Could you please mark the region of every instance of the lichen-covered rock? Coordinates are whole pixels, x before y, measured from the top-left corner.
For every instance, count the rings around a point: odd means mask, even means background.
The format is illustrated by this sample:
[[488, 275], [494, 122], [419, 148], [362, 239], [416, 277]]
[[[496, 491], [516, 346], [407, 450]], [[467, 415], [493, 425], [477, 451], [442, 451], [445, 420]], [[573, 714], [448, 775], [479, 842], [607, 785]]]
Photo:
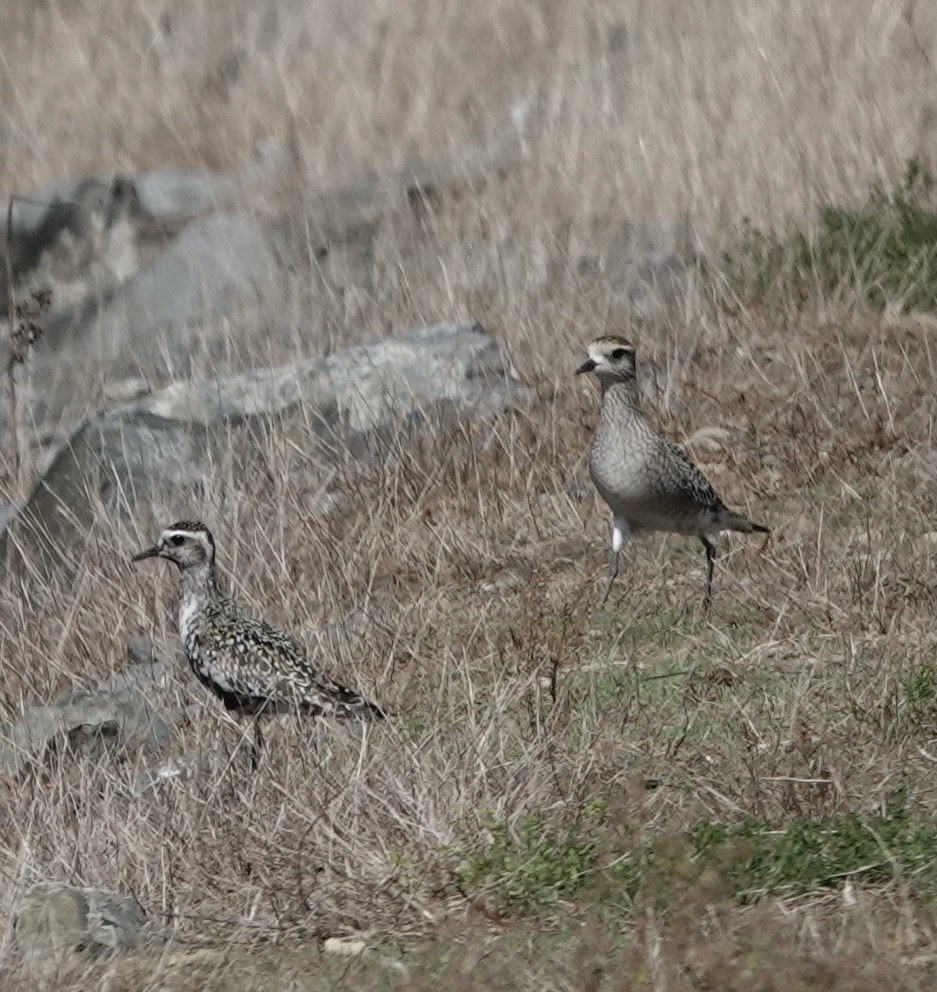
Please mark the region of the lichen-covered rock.
[[107, 680], [91, 681], [75, 690], [63, 693], [49, 703], [30, 707], [19, 718], [0, 728], [0, 774], [10, 777], [17, 775], [31, 762], [42, 760], [52, 747], [64, 741], [79, 751], [108, 747], [128, 752], [132, 750], [158, 757], [172, 740], [173, 726], [178, 715], [156, 703], [158, 691], [165, 687], [175, 666], [179, 664], [175, 651], [164, 649]]
[[144, 939], [147, 922], [144, 912], [132, 898], [115, 892], [73, 886], [60, 882], [40, 882], [29, 889], [20, 900], [15, 913], [14, 928], [17, 947], [26, 958], [37, 961], [74, 953], [102, 954], [128, 951], [139, 946]]
[[290, 411], [304, 410], [320, 435], [324, 451], [346, 448], [363, 460], [396, 450], [396, 442], [420, 423], [448, 419], [469, 420], [490, 417], [510, 406], [526, 407], [532, 395], [519, 382], [497, 341], [475, 322], [464, 321], [417, 328], [393, 337], [331, 355], [199, 382], [181, 382], [137, 400], [112, 407], [82, 423], [60, 449], [26, 503], [0, 536], [0, 556], [15, 568], [25, 554], [39, 570], [49, 566], [76, 567], [101, 504], [116, 515], [135, 513], [135, 493], [152, 493], [157, 485], [171, 485], [177, 492], [203, 478], [212, 463], [214, 442], [227, 443], [233, 425], [273, 426]]

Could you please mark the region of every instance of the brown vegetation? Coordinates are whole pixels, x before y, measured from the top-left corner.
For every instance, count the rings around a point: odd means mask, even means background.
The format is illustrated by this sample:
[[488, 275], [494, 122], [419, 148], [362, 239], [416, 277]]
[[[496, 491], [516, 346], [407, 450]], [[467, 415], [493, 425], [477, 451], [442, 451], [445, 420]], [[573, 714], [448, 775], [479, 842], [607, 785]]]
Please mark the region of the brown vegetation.
[[[202, 950], [62, 972], [45, 987], [133, 989], [383, 987], [389, 974], [376, 956], [347, 964], [309, 951], [317, 938], [362, 933], [408, 965], [410, 987], [646, 989], [921, 989], [933, 986], [933, 911], [917, 882], [904, 876], [764, 899], [752, 908], [705, 879], [643, 892], [633, 908], [613, 908], [615, 879], [522, 911], [474, 864], [495, 822], [516, 838], [530, 816], [558, 826], [594, 821], [600, 866], [627, 855], [619, 830], [636, 845], [678, 836], [701, 821], [790, 825], [848, 812], [876, 816], [898, 801], [911, 818], [934, 818], [933, 599], [933, 318], [877, 314], [847, 300], [741, 307], [720, 284], [695, 287], [665, 315], [633, 325], [601, 278], [576, 274], [575, 261], [619, 222], [641, 222], [712, 258], [731, 245], [744, 215], [768, 230], [809, 223], [820, 204], [855, 201], [873, 180], [896, 183], [913, 154], [934, 155], [934, 10], [869, 0], [850, 7], [706, 2], [428, 4], [282, 3], [277, 31], [254, 2], [65, 3], [7, 2], [0, 13], [0, 126], [16, 136], [0, 155], [0, 190], [22, 192], [94, 168], [241, 167], [256, 141], [297, 129], [308, 188], [476, 141], [500, 127], [512, 102], [535, 97], [537, 120], [524, 161], [502, 179], [438, 203], [419, 223], [403, 209], [380, 229], [376, 284], [349, 320], [346, 299], [309, 299], [301, 276], [285, 308], [331, 348], [377, 336], [389, 328], [468, 313], [503, 340], [539, 402], [493, 425], [434, 432], [392, 464], [368, 469], [340, 464], [341, 511], [323, 519], [307, 502], [332, 468], [318, 464], [299, 422], [247, 453], [237, 437], [198, 506], [157, 507], [132, 530], [100, 517], [76, 582], [32, 591], [28, 609], [18, 583], [0, 587], [0, 713], [5, 719], [88, 676], [120, 668], [128, 634], [171, 636], [169, 575], [130, 574], [126, 556], [166, 521], [196, 510], [215, 531], [222, 566], [248, 603], [310, 640], [322, 621], [363, 609], [375, 618], [367, 633], [322, 660], [397, 716], [362, 739], [334, 730], [313, 745], [311, 726], [284, 719], [269, 735], [265, 773], [245, 781], [236, 765], [217, 779], [173, 785], [151, 801], [130, 800], [122, 787], [137, 768], [120, 759], [71, 761], [0, 786], [0, 899], [6, 908], [31, 881], [53, 877], [134, 893], [150, 916]], [[726, 500], [771, 525], [776, 537], [761, 557], [741, 538], [722, 541], [711, 616], [692, 614], [704, 563], [694, 544], [656, 537], [635, 544], [608, 609], [597, 608], [607, 522], [585, 474], [584, 445], [598, 408], [595, 393], [570, 375], [589, 338], [625, 329], [666, 387], [653, 397], [657, 419], [675, 439], [719, 427], [730, 440], [693, 451]], [[304, 343], [277, 341], [245, 321], [231, 323], [231, 366], [289, 360]], [[236, 739], [241, 730], [212, 705], [185, 730], [188, 750]], [[235, 79], [218, 70], [237, 45], [256, 48]], [[178, 673], [180, 702], [203, 694], [186, 672]]]

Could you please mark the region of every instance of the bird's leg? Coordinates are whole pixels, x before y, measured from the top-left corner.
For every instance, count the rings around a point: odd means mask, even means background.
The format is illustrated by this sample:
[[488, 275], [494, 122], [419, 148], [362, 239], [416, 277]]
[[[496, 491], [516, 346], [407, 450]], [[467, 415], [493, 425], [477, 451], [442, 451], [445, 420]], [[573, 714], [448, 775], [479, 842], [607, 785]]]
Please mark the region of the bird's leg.
[[601, 602], [603, 605], [607, 602], [613, 582], [617, 576], [619, 568], [619, 552], [613, 550], [610, 556], [608, 576]]
[[254, 737], [254, 741], [252, 742], [250, 759], [251, 763], [251, 773], [255, 772], [259, 766], [261, 754], [263, 747], [263, 738], [260, 723], [260, 714], [253, 715]]
[[614, 517], [612, 527], [612, 537], [608, 576], [601, 603], [605, 604], [609, 596], [613, 582], [618, 575], [620, 558], [620, 552], [630, 538], [630, 528], [626, 520]]
[[716, 558], [716, 550], [715, 545], [701, 532], [700, 539], [704, 546], [707, 560], [707, 575], [705, 592], [702, 607], [704, 614], [709, 610], [711, 603], [712, 584], [714, 567], [714, 562]]

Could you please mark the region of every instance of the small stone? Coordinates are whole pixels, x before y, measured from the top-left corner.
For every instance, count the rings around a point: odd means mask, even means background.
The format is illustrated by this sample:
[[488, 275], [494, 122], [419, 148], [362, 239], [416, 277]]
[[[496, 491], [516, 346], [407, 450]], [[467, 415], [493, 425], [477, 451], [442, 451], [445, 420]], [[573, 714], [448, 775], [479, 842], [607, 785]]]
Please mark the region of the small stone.
[[103, 395], [107, 400], [115, 402], [131, 401], [148, 395], [151, 391], [149, 386], [143, 378], [127, 378], [106, 383], [103, 389]]
[[132, 795], [139, 796], [155, 789], [166, 782], [174, 780], [187, 780], [191, 774], [193, 763], [181, 757], [166, 760], [134, 778], [131, 789]]
[[361, 940], [356, 940], [336, 938], [328, 938], [324, 941], [323, 950], [327, 953], [343, 956], [357, 956], [363, 953], [366, 949], [366, 942]]
[[382, 966], [396, 978], [400, 981], [409, 981], [410, 977], [410, 971], [403, 962], [398, 959], [383, 957], [381, 961]]
[[142, 635], [133, 635], [127, 639], [127, 653], [129, 661], [133, 663], [149, 663], [153, 661], [155, 656], [155, 651], [153, 641], [149, 635], [144, 634]]
[[206, 754], [182, 755], [166, 759], [134, 777], [130, 790], [133, 797], [139, 797], [164, 787], [169, 783], [174, 781], [183, 782], [188, 781], [200, 774], [216, 778], [231, 761], [231, 755], [218, 748]]

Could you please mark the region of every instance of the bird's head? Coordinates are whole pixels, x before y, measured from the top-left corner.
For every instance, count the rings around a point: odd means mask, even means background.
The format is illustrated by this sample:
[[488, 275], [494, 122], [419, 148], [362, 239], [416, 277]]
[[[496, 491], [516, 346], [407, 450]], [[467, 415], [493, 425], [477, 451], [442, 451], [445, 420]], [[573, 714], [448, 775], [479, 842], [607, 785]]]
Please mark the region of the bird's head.
[[174, 563], [182, 570], [213, 563], [216, 548], [211, 533], [204, 524], [194, 521], [180, 521], [163, 530], [156, 544], [133, 555], [131, 560], [135, 562], [154, 557], [161, 557]]
[[602, 384], [604, 388], [617, 381], [627, 381], [634, 380], [636, 376], [636, 359], [634, 346], [623, 338], [616, 336], [603, 336], [592, 341], [588, 346], [588, 359], [576, 369], [576, 374], [591, 373], [595, 374]]

